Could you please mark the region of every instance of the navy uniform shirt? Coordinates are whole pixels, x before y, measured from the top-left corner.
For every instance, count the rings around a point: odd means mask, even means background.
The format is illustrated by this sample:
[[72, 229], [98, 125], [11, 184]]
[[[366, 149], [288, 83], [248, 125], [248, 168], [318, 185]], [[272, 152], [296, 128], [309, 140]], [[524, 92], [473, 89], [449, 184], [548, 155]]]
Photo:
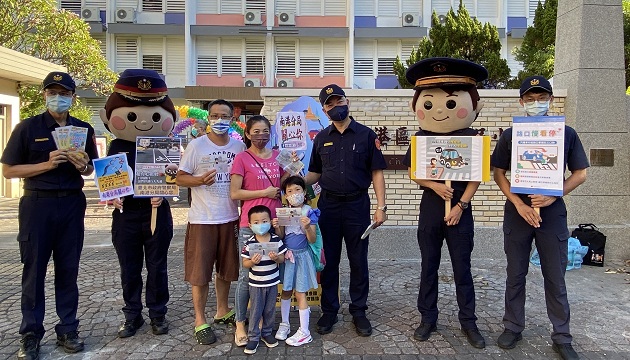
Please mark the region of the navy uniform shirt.
[[[565, 126], [564, 147], [564, 169], [568, 168], [572, 172], [576, 170], [585, 169], [589, 167], [589, 163], [582, 144], [575, 130], [569, 126]], [[512, 128], [507, 128], [502, 134], [491, 156], [491, 166], [497, 168], [506, 170], [510, 170], [511, 163], [512, 141]], [[527, 194], [517, 194], [526, 204], [531, 205], [531, 200]]]
[[[449, 133], [436, 133], [428, 131], [422, 130], [417, 131], [414, 136], [478, 136], [478, 131], [474, 129], [469, 128], [457, 130]], [[454, 190], [465, 191], [468, 182], [464, 181], [451, 181], [451, 186]], [[408, 167], [411, 167], [411, 145], [410, 145], [404, 158], [402, 163]], [[422, 190], [434, 191], [429, 188], [422, 186], [421, 187]], [[444, 183], [444, 180], [431, 180], [437, 182]]]
[[[47, 111], [39, 115], [23, 120], [16, 126], [11, 135], [0, 160], [3, 164], [14, 165], [35, 164], [49, 161], [49, 153], [56, 150], [56, 145], [51, 134], [59, 125]], [[58, 165], [58, 167], [35, 176], [24, 179], [24, 190], [79, 190], [83, 188], [84, 182], [79, 172], [71, 162], [67, 161]], [[88, 128], [87, 138], [85, 151], [91, 160], [99, 157], [94, 139], [94, 129], [87, 123], [68, 115], [67, 125]]]
[[386, 169], [387, 165], [381, 151], [377, 145], [377, 137], [374, 131], [351, 118], [351, 122], [342, 135], [333, 124], [317, 134], [314, 140], [308, 171], [321, 174], [319, 184], [323, 190], [340, 194], [344, 194], [367, 191], [372, 181], [372, 170]]

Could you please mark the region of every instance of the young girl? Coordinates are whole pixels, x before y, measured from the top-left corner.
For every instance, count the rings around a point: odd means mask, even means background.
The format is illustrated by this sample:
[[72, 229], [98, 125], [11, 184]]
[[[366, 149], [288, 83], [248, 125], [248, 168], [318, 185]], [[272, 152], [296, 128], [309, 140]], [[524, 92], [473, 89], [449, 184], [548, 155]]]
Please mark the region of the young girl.
[[[311, 342], [312, 338], [309, 329], [309, 319], [310, 311], [306, 297], [306, 291], [318, 287], [315, 267], [308, 244], [316, 242], [316, 227], [319, 217], [320, 211], [305, 204], [305, 191], [306, 187], [304, 179], [298, 176], [290, 176], [283, 182], [282, 187], [286, 198], [291, 207], [301, 209], [300, 226], [280, 226], [277, 218], [272, 219], [272, 223], [278, 236], [283, 239], [288, 249], [285, 263], [283, 287], [281, 302], [281, 309], [282, 321], [275, 337], [279, 340], [286, 340], [286, 344], [293, 346], [300, 346]], [[300, 327], [293, 336], [287, 338], [290, 331], [289, 318], [291, 299], [294, 290], [298, 302], [300, 321]]]

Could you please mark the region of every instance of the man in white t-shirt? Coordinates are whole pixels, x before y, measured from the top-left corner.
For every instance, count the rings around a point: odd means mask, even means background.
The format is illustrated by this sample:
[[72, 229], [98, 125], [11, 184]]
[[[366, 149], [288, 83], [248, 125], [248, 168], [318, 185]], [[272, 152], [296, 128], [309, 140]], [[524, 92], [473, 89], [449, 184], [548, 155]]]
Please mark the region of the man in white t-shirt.
[[228, 295], [231, 282], [237, 280], [239, 275], [238, 222], [239, 216], [237, 202], [230, 199], [230, 172], [235, 155], [246, 150], [245, 144], [230, 137], [228, 131], [233, 118], [233, 105], [225, 100], [216, 100], [209, 104], [209, 120], [211, 131], [189, 143], [181, 160], [176, 179], [178, 185], [192, 188], [192, 201], [188, 216], [188, 223], [184, 248], [185, 278], [192, 286], [192, 296], [195, 315], [195, 338], [199, 344], [211, 344], [216, 341], [216, 337], [206, 320], [205, 309], [213, 268], [216, 264], [215, 286], [217, 299], [217, 310], [214, 319], [215, 323], [234, 323], [234, 311], [228, 307]]

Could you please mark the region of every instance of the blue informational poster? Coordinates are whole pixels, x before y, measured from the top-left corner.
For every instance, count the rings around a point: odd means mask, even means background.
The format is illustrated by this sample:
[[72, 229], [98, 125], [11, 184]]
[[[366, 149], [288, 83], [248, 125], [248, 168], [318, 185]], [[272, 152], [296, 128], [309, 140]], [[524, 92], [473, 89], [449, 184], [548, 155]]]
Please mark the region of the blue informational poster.
[[564, 152], [565, 118], [561, 116], [529, 116], [527, 117], [514, 117], [513, 122], [511, 165], [511, 192], [525, 194], [535, 194], [553, 196], [563, 196], [564, 170]]

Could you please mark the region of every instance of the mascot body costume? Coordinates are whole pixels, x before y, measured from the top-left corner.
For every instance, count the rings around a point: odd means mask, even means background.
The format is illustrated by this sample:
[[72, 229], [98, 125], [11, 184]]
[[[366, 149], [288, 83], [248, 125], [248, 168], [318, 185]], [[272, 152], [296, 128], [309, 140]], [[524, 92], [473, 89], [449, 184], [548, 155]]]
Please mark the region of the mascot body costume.
[[[147, 269], [146, 300], [153, 333], [157, 335], [168, 333], [168, 323], [165, 318], [169, 298], [167, 268], [167, 254], [173, 234], [173, 220], [168, 202], [161, 198], [136, 198], [129, 196], [113, 202], [116, 208], [113, 212], [112, 231], [112, 241], [118, 256], [121, 269], [121, 280], [125, 305], [122, 310], [126, 319], [118, 331], [118, 336], [122, 338], [132, 336], [145, 323], [142, 314], [142, 265], [145, 260]], [[117, 137], [111, 143], [108, 154], [126, 153], [129, 165], [135, 172], [136, 136], [168, 136], [172, 130], [177, 119], [177, 113], [171, 100], [167, 95], [166, 85], [157, 72], [150, 70], [126, 70], [121, 75], [100, 116], [108, 130]], [[151, 228], [152, 208], [157, 211], [155, 229]]]
[[[485, 348], [485, 342], [476, 325], [474, 288], [470, 268], [471, 255], [473, 248], [474, 225], [470, 200], [479, 186], [479, 182], [452, 181], [452, 187], [442, 181], [426, 180], [412, 180], [420, 185], [423, 190], [417, 234], [421, 255], [421, 281], [417, 303], [418, 309], [421, 314], [421, 323], [414, 333], [414, 338], [420, 341], [426, 341], [435, 330], [438, 317], [437, 299], [438, 293], [438, 270], [440, 262], [442, 244], [445, 238], [452, 262], [459, 312], [458, 317], [463, 331], [471, 345], [478, 348]], [[429, 58], [410, 66], [406, 73], [407, 80], [414, 85], [415, 95], [410, 105], [419, 122], [421, 130], [415, 136], [475, 136], [478, 132], [470, 127], [477, 117], [483, 105], [475, 85], [488, 77], [487, 70], [482, 66], [468, 61], [449, 58]], [[404, 160], [411, 174], [411, 146]], [[448, 211], [444, 210], [446, 200]], [[438, 169], [432, 169], [432, 175]]]

